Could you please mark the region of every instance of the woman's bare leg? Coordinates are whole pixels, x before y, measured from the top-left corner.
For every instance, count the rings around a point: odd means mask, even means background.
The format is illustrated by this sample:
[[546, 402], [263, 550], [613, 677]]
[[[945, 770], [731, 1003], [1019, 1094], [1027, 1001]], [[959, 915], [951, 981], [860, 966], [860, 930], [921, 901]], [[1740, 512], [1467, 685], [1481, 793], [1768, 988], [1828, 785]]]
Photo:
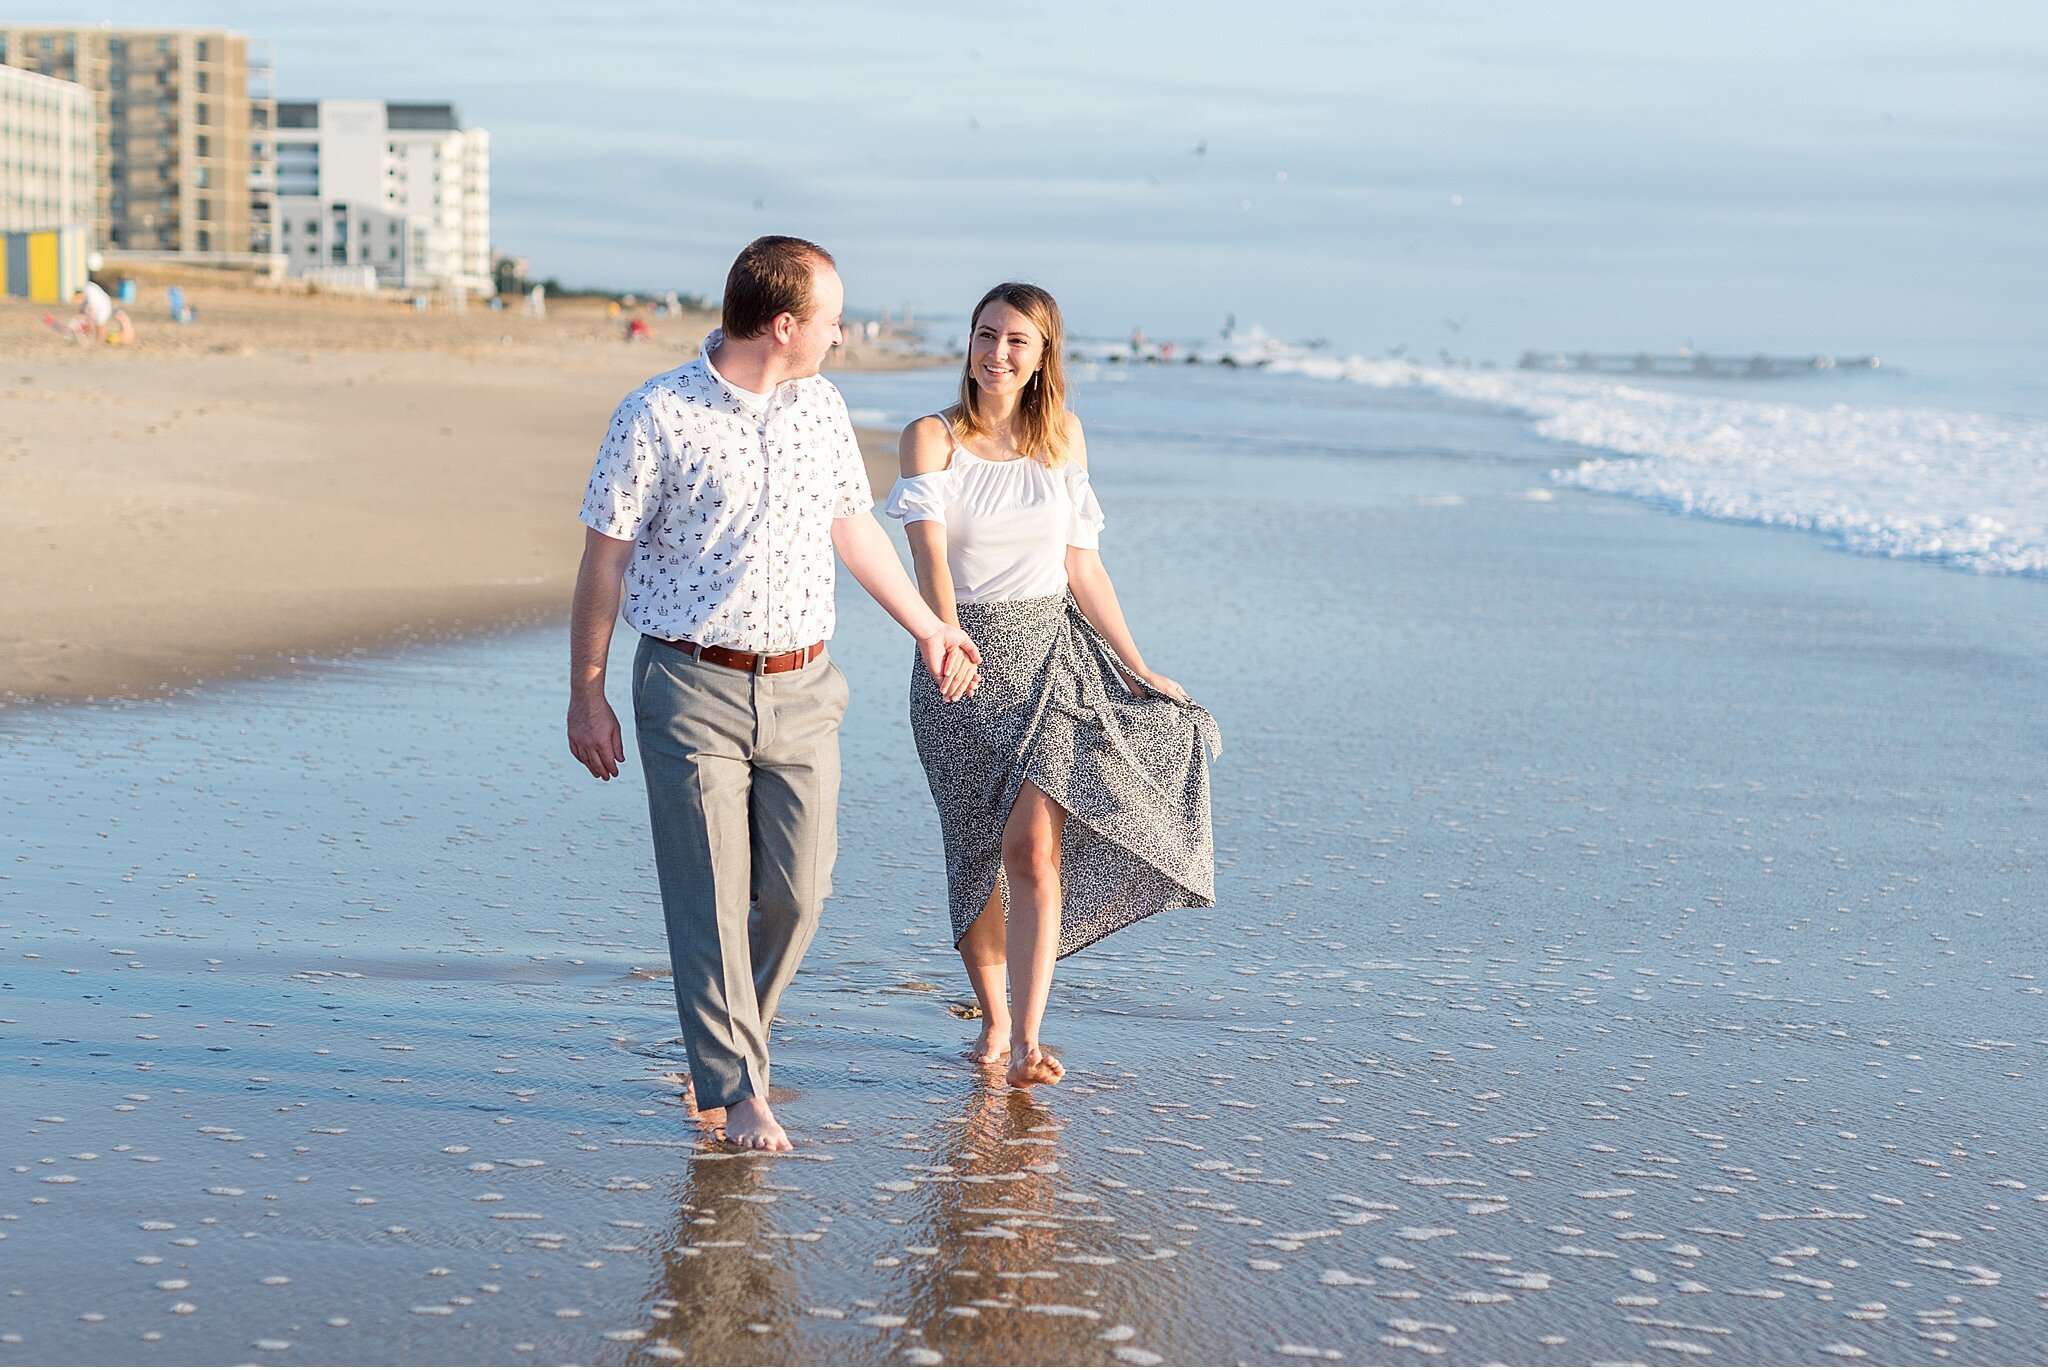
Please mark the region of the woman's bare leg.
[[1005, 919], [1000, 890], [996, 889], [958, 946], [983, 1019], [979, 1036], [965, 1054], [977, 1064], [997, 1063], [1007, 1052], [1012, 1020], [1007, 995], [1007, 966], [1005, 944]]
[[1005, 934], [1011, 1004], [1009, 1084], [1016, 1087], [1055, 1083], [1065, 1073], [1062, 1065], [1039, 1045], [1040, 1030], [1049, 995], [1061, 924], [1060, 845], [1066, 813], [1036, 785], [1024, 782], [1005, 826], [1002, 844], [1003, 860], [1010, 898]]

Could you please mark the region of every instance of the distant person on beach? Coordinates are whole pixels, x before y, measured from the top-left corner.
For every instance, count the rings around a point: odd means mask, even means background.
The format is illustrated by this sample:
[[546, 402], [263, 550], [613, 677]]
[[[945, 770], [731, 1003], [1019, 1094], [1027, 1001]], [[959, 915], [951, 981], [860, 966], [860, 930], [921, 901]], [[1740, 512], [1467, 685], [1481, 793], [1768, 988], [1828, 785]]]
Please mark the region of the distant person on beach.
[[905, 522], [921, 590], [934, 613], [969, 633], [982, 650], [979, 688], [960, 704], [921, 673], [911, 683], [910, 722], [938, 812], [945, 853], [951, 929], [981, 1010], [983, 1028], [966, 1055], [990, 1066], [1008, 1057], [1007, 1081], [1016, 1088], [1057, 1082], [1065, 1068], [1039, 1041], [1055, 961], [1159, 910], [1214, 903], [1208, 760], [1221, 749], [1216, 723], [1177, 683], [1144, 664], [1098, 551], [1104, 515], [1090, 483], [1083, 426], [1065, 404], [1062, 319], [1055, 300], [1039, 287], [1008, 282], [989, 291], [972, 312], [968, 353], [955, 403], [908, 426], [901, 437], [901, 472], [884, 510]]
[[106, 290], [96, 282], [88, 279], [75, 298], [77, 306], [75, 333], [94, 342], [102, 340], [114, 310], [113, 300]]
[[725, 1110], [724, 1139], [745, 1149], [792, 1149], [770, 1106], [769, 1033], [778, 1003], [814, 934], [835, 858], [840, 724], [847, 701], [846, 681], [824, 650], [834, 628], [834, 550], [856, 579], [915, 639], [940, 698], [957, 701], [973, 689], [978, 651], [965, 633], [927, 609], [874, 514], [861, 454], [843, 397], [818, 370], [839, 339], [844, 290], [829, 253], [799, 238], [757, 238], [735, 260], [726, 282], [721, 325], [690, 364], [650, 379], [618, 406], [596, 460], [580, 514], [587, 529], [572, 617], [569, 749], [600, 780], [615, 777], [624, 758], [621, 728], [604, 694], [609, 641], [619, 612], [642, 635], [633, 664], [633, 700], [678, 1007], [697, 1108]]

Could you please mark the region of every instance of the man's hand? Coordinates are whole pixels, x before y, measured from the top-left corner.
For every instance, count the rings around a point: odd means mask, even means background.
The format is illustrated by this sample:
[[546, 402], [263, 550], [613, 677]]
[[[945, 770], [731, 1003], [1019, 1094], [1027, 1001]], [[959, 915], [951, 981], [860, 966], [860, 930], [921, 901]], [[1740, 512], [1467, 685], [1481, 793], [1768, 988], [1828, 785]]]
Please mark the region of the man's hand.
[[591, 694], [573, 694], [568, 714], [567, 729], [570, 750], [577, 760], [586, 766], [594, 777], [604, 780], [615, 778], [625, 757], [620, 724], [602, 691]]
[[[918, 640], [925, 667], [939, 687], [942, 698], [954, 702], [974, 692], [978, 685], [979, 650], [965, 632], [957, 627], [944, 625], [937, 631]], [[948, 657], [956, 653], [959, 659], [949, 662]]]
[[605, 696], [604, 681], [608, 651], [623, 592], [622, 577], [636, 544], [586, 529], [584, 554], [579, 567], [571, 615], [570, 703], [566, 723], [571, 753], [599, 779], [608, 780], [617, 776], [624, 755], [620, 725]]

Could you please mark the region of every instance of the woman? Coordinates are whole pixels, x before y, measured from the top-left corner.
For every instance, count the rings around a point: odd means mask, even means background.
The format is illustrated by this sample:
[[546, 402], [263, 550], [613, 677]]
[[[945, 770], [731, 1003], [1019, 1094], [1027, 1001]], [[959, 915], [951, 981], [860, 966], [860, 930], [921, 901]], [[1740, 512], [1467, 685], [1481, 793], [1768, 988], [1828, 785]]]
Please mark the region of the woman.
[[[905, 521], [921, 591], [937, 615], [967, 631], [983, 654], [976, 693], [950, 704], [927, 674], [913, 681], [910, 719], [941, 821], [953, 933], [982, 1012], [983, 1030], [967, 1055], [982, 1064], [1009, 1058], [1008, 1081], [1018, 1087], [1057, 1082], [1065, 1069], [1038, 1041], [1055, 961], [1154, 911], [1214, 902], [1207, 762], [1220, 748], [1215, 722], [1174, 681], [1148, 668], [1131, 637], [1097, 548], [1104, 518], [1089, 482], [1082, 424], [1065, 406], [1061, 317], [1052, 296], [1035, 286], [1006, 282], [976, 306], [958, 401], [904, 430], [901, 472], [885, 511]], [[947, 685], [969, 678], [975, 669], [959, 657]]]

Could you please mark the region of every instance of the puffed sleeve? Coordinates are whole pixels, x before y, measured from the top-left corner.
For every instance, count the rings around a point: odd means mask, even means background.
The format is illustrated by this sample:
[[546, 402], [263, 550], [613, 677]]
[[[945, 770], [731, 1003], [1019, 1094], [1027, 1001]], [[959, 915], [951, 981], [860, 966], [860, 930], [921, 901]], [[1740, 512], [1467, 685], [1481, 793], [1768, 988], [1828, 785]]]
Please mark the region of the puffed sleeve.
[[1072, 511], [1066, 541], [1069, 546], [1086, 549], [1099, 549], [1101, 531], [1106, 521], [1085, 468], [1069, 461], [1064, 471]]
[[946, 522], [946, 507], [952, 496], [953, 474], [950, 468], [899, 478], [893, 485], [884, 508], [886, 514], [907, 524], [921, 521]]
[[607, 536], [626, 541], [634, 541], [657, 510], [661, 485], [661, 435], [643, 392], [636, 392], [619, 404], [597, 454], [579, 517], [587, 527]]

